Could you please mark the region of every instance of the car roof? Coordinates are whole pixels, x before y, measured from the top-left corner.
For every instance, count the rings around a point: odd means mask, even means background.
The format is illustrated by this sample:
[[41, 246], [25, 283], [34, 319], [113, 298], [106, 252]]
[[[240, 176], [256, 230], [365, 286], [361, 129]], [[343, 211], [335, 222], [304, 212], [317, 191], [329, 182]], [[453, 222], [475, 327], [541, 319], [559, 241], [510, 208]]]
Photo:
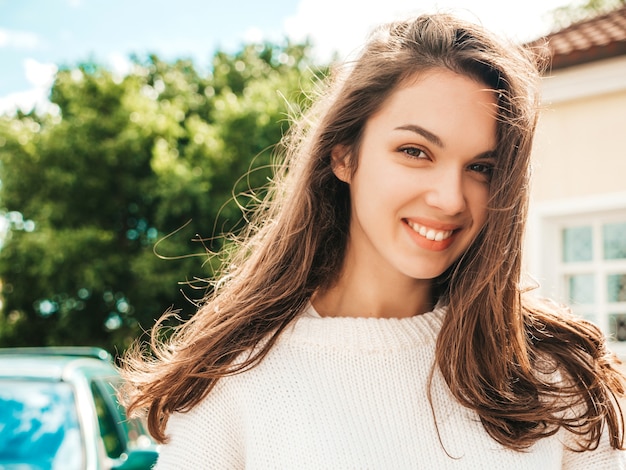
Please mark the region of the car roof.
[[62, 380], [67, 372], [71, 369], [86, 367], [114, 372], [110, 354], [100, 348], [74, 348], [0, 348], [0, 378], [25, 378], [55, 380]]

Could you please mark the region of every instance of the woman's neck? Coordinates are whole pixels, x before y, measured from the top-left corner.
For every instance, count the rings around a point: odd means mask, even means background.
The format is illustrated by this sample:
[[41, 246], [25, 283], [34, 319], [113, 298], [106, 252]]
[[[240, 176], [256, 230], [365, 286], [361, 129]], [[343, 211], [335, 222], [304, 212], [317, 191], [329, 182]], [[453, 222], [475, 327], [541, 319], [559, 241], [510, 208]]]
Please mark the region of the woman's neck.
[[433, 310], [432, 280], [419, 280], [402, 277], [387, 276], [382, 272], [369, 273], [363, 270], [348, 272], [344, 271], [336, 283], [328, 289], [317, 291], [313, 296], [311, 301], [315, 309], [322, 316], [401, 318], [414, 316]]

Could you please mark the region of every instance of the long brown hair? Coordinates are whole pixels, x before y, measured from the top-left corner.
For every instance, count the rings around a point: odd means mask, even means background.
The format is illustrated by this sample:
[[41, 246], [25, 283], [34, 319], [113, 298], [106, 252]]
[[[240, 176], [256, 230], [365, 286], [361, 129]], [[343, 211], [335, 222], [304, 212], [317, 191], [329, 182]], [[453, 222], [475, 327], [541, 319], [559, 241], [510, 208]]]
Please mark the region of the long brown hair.
[[[349, 148], [349, 155], [358, 155], [364, 125], [402, 82], [428, 69], [443, 68], [477, 79], [495, 91], [498, 100], [497, 163], [490, 185], [489, 215], [484, 228], [465, 254], [435, 281], [436, 296], [449, 307], [437, 342], [436, 361], [451, 391], [458, 400], [478, 413], [487, 432], [499, 443], [520, 451], [563, 426], [579, 434], [582, 449], [597, 447], [603, 425], [607, 423], [612, 447], [623, 447], [623, 424], [615, 395], [623, 393], [620, 376], [612, 364], [600, 330], [520, 293], [522, 239], [527, 210], [529, 161], [537, 111], [538, 62], [531, 52], [499, 40], [478, 26], [441, 13], [384, 25], [374, 32], [359, 57], [329, 77], [322, 97], [292, 128], [284, 143], [284, 157], [264, 204], [260, 206], [236, 248], [225, 254], [225, 270], [197, 313], [166, 341], [161, 340], [165, 315], [152, 330], [151, 351], [142, 351], [138, 345], [126, 354], [123, 372], [128, 381], [124, 394], [130, 412], [147, 408], [149, 430], [158, 441], [165, 442], [165, 427], [170, 413], [189, 410], [209, 393], [219, 379], [251, 367], [261, 361], [281, 334], [316, 290], [330, 287], [338, 278], [347, 242], [350, 214], [349, 187], [336, 178], [331, 168], [331, 151], [337, 144]], [[563, 381], [547, 380], [557, 371], [563, 375]], [[356, 171], [357, 161], [349, 161], [351, 170]]]

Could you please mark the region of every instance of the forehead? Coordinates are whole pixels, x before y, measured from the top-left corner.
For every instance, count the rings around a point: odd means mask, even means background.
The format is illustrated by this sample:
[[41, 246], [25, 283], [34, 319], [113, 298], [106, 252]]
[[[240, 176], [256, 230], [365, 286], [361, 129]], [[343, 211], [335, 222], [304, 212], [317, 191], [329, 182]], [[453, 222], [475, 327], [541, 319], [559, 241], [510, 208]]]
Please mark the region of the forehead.
[[[409, 90], [415, 95], [423, 98], [432, 97], [445, 97], [452, 101], [456, 101], [460, 104], [470, 102], [480, 102], [488, 105], [489, 112], [493, 113], [497, 111], [497, 91], [490, 87], [484, 82], [472, 76], [443, 68], [433, 68], [415, 73], [402, 80], [389, 95], [382, 107], [399, 95], [407, 96]], [[431, 99], [427, 101], [435, 101]]]
[[372, 127], [393, 129], [399, 126], [418, 125], [448, 141], [471, 138], [487, 145], [495, 146], [496, 134], [497, 110], [496, 93], [485, 85], [470, 77], [445, 69], [434, 69], [410, 77], [402, 82], [388, 97], [377, 112], [368, 121], [366, 128]]

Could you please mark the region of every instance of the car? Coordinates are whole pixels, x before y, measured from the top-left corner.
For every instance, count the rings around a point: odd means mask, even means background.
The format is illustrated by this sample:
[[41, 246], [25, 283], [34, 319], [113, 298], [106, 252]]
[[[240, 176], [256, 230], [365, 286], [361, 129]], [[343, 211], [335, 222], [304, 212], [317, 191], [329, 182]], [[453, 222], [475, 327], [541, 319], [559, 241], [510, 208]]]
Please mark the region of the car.
[[44, 348], [0, 348], [0, 470], [42, 470], [46, 469], [81, 470], [146, 470], [152, 467], [158, 456], [158, 448], [147, 432], [142, 420], [127, 417], [116, 396], [116, 388], [122, 380], [108, 352], [99, 348], [77, 347], [48, 347]]

